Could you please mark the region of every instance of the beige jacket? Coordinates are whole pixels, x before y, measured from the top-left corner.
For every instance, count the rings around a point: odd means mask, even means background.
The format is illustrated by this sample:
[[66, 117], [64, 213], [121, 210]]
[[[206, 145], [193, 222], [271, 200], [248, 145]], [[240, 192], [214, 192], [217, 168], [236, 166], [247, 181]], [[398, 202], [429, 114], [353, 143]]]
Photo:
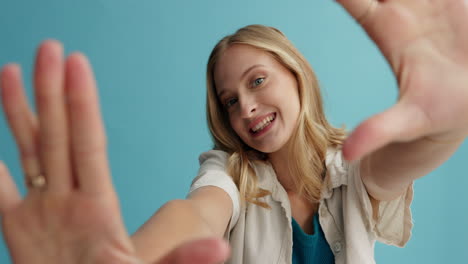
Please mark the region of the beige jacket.
[[[376, 240], [388, 244], [403, 247], [411, 237], [412, 221], [410, 206], [413, 196], [412, 184], [403, 195], [392, 201], [380, 203], [377, 221], [373, 219], [372, 207], [367, 192], [360, 177], [359, 163], [347, 163], [343, 158], [340, 150], [330, 149], [327, 154], [326, 163], [328, 172], [327, 179], [328, 184], [323, 188], [323, 196], [319, 208], [319, 220], [327, 240], [335, 256], [335, 263], [340, 264], [360, 264], [375, 263], [374, 256], [374, 247]], [[272, 194], [261, 199], [273, 208], [266, 209], [250, 204], [241, 209], [238, 190], [232, 179], [225, 171], [225, 166], [228, 156], [226, 152], [211, 150], [200, 155], [200, 168], [199, 173], [192, 183], [190, 192], [207, 185], [219, 187], [226, 191], [232, 199], [233, 205], [233, 212], [228, 230], [224, 236], [231, 243], [232, 255], [226, 263], [231, 264], [288, 264], [292, 262], [292, 243], [291, 209], [287, 193], [277, 179], [271, 163], [256, 165], [255, 169], [259, 179], [259, 187], [270, 190]]]

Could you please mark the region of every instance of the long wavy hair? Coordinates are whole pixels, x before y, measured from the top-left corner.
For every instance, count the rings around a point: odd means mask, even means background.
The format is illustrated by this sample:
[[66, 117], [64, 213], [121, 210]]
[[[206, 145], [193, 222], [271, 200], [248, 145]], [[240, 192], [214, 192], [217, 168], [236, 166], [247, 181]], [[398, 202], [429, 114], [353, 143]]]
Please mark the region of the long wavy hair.
[[329, 147], [337, 147], [343, 143], [345, 136], [345, 129], [331, 126], [324, 115], [323, 104], [319, 84], [311, 66], [303, 56], [286, 37], [282, 32], [275, 28], [261, 25], [250, 25], [240, 29], [233, 34], [222, 38], [216, 45], [210, 54], [207, 66], [207, 120], [214, 144], [214, 148], [225, 151], [230, 155], [227, 164], [227, 173], [232, 177], [240, 192], [241, 203], [250, 202], [269, 209], [269, 205], [258, 199], [270, 194], [270, 191], [258, 188], [258, 177], [254, 169], [254, 163], [263, 162], [267, 159], [267, 155], [256, 150], [244, 143], [231, 127], [228, 114], [217, 96], [214, 78], [214, 70], [217, 62], [224, 52], [231, 46], [235, 44], [241, 44], [248, 45], [268, 53], [292, 73], [297, 81], [300, 100], [300, 111], [296, 127], [289, 141], [290, 158], [289, 165], [290, 174], [296, 191], [312, 202], [316, 202], [320, 200], [326, 172], [325, 161], [326, 152]]

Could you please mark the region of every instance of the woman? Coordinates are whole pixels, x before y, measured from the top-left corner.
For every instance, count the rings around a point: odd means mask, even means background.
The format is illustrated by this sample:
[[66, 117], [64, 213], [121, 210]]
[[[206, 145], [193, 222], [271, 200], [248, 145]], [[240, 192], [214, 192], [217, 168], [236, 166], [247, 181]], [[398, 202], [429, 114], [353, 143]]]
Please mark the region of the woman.
[[[311, 74], [298, 73], [297, 69], [308, 69], [300, 57], [286, 62], [287, 55], [279, 54], [276, 58], [270, 50], [258, 50], [265, 43], [232, 44], [213, 52], [208, 69], [208, 111], [216, 146], [224, 152], [214, 151], [202, 155], [202, 166], [188, 199], [172, 201], [164, 205], [130, 240], [120, 219], [117, 199], [112, 187], [105, 154], [105, 138], [99, 113], [91, 69], [81, 54], [73, 54], [63, 63], [61, 48], [57, 42], [46, 42], [39, 48], [35, 76], [39, 125], [24, 101], [17, 65], [6, 65], [1, 74], [3, 106], [21, 151], [24, 170], [30, 187], [29, 195], [22, 201], [5, 167], [1, 170], [0, 207], [5, 237], [15, 263], [74, 263], [93, 262], [131, 263], [140, 260], [156, 263], [218, 263], [226, 258], [229, 250], [219, 239], [197, 240], [206, 237], [222, 237], [229, 234], [233, 252], [230, 262], [249, 261], [263, 262], [271, 259], [255, 259], [254, 252], [281, 263], [289, 263], [293, 256], [290, 233], [282, 233], [286, 242], [259, 240], [244, 230], [278, 228], [286, 232], [291, 220], [298, 231], [317, 234], [323, 231], [327, 244], [322, 244], [324, 252], [332, 253], [337, 263], [372, 263], [373, 257], [372, 246], [376, 238], [400, 245], [407, 241], [409, 234], [399, 231], [411, 229], [408, 214], [402, 218], [403, 224], [386, 220], [389, 207], [405, 212], [411, 197], [411, 183], [445, 161], [468, 135], [468, 122], [464, 114], [468, 109], [468, 67], [466, 30], [468, 15], [467, 2], [460, 0], [427, 2], [357, 0], [342, 2], [343, 6], [358, 20], [380, 48], [395, 72], [400, 88], [399, 100], [395, 107], [366, 121], [348, 137], [342, 148], [343, 157], [355, 163], [340, 162], [342, 131], [328, 126], [320, 111], [320, 98], [317, 90], [306, 90], [306, 85], [317, 89]], [[226, 164], [233, 181], [227, 185], [229, 179], [218, 184], [208, 177], [211, 171], [223, 172]], [[337, 216], [341, 207], [344, 221], [333, 227], [330, 220]], [[397, 226], [396, 238], [387, 233], [386, 223]], [[248, 245], [263, 246], [256, 242], [266, 242], [264, 251], [253, 252]], [[332, 174], [348, 183], [348, 187], [336, 186]], [[244, 80], [245, 66], [253, 69], [249, 78]], [[257, 221], [266, 214], [280, 216], [265, 219]], [[274, 183], [273, 188], [263, 188], [265, 183]], [[268, 174], [256, 171], [271, 168]], [[239, 192], [230, 191], [234, 185]], [[292, 158], [288, 149], [294, 150]], [[247, 203], [235, 203], [244, 199]]]

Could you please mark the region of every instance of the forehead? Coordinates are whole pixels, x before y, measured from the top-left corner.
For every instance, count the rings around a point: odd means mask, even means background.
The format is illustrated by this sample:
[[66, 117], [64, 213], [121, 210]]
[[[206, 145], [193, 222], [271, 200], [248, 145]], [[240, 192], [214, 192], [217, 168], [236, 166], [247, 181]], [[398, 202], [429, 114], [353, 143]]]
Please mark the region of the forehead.
[[228, 85], [229, 83], [239, 81], [245, 71], [255, 65], [261, 65], [267, 67], [278, 67], [279, 63], [268, 53], [266, 52], [248, 45], [240, 44], [234, 44], [224, 52], [216, 63], [214, 70], [214, 79], [217, 87], [222, 87]]

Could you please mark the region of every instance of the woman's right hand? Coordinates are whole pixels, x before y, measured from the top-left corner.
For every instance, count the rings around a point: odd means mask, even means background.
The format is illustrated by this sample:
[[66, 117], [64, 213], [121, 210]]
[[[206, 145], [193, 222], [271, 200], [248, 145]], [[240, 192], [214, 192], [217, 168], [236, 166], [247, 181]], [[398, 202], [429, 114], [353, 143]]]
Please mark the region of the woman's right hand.
[[[28, 188], [26, 196], [22, 198], [6, 166], [0, 162], [0, 213], [4, 237], [14, 263], [61, 263], [141, 263], [135, 255], [135, 251], [122, 220], [117, 196], [113, 187], [107, 159], [105, 132], [99, 108], [95, 82], [91, 68], [85, 56], [76, 52], [64, 60], [62, 44], [51, 40], [43, 43], [38, 50], [34, 73], [35, 96], [38, 115], [34, 114], [28, 105], [24, 91], [19, 67], [13, 64], [5, 65], [0, 74], [0, 80], [2, 103], [9, 125], [19, 148], [22, 165]], [[172, 264], [197, 263], [201, 264], [220, 263], [226, 259], [229, 253], [229, 246], [220, 239], [213, 238], [189, 242], [177, 248], [155, 263], [162, 264]]]

